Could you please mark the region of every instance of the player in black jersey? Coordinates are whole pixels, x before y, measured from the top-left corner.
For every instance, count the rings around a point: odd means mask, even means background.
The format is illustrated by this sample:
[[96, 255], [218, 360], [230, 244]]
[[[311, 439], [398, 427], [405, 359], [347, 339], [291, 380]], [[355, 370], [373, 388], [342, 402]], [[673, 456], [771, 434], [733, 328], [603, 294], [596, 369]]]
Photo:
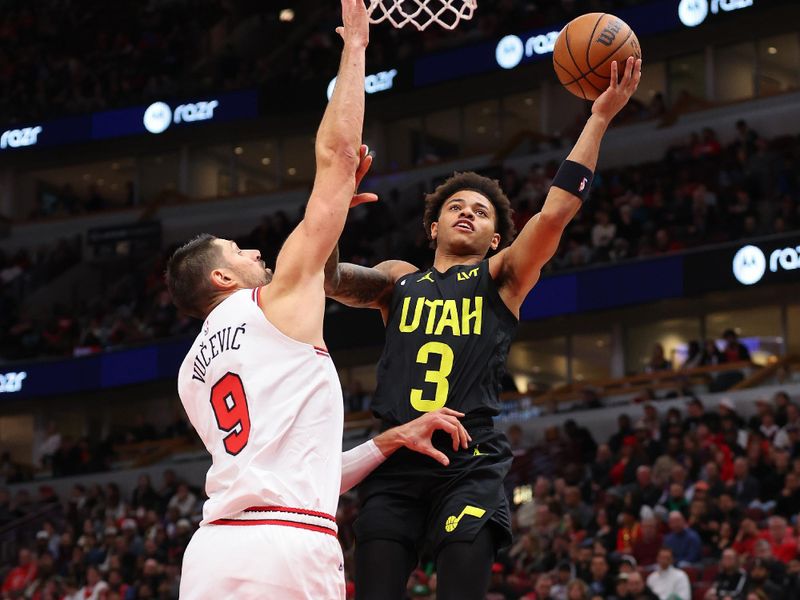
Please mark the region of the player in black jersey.
[[396, 453], [362, 483], [359, 492], [361, 507], [356, 524], [356, 592], [358, 600], [394, 600], [403, 598], [409, 574], [417, 564], [419, 552], [429, 550], [435, 557], [438, 577], [437, 600], [484, 599], [496, 550], [510, 541], [510, 514], [502, 483], [513, 459], [506, 437], [493, 429], [492, 417], [499, 413], [498, 396], [501, 376], [522, 303], [539, 278], [541, 268], [554, 255], [563, 232], [588, 194], [602, 138], [611, 120], [623, 108], [637, 88], [641, 74], [641, 61], [629, 58], [619, 81], [617, 63], [613, 63], [610, 87], [593, 103], [591, 115], [574, 147], [558, 172], [541, 211], [532, 218], [514, 240], [510, 204], [497, 182], [473, 173], [457, 173], [426, 197], [424, 224], [435, 251], [433, 268], [423, 271], [404, 261], [388, 261], [371, 268], [339, 263], [336, 251], [326, 267], [326, 294], [349, 306], [380, 309], [387, 330], [385, 346], [378, 367], [378, 384], [371, 409], [386, 428], [408, 421], [425, 412], [445, 406], [467, 414], [463, 421], [472, 438], [468, 450], [450, 451], [442, 438], [437, 444], [451, 458], [448, 468], [407, 450]]

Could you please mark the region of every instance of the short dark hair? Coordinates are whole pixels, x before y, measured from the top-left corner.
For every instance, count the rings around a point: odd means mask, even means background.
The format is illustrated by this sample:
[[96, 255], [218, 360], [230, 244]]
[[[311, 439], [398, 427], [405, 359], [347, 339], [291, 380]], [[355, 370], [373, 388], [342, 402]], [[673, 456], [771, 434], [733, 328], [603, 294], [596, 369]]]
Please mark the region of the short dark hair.
[[207, 233], [203, 233], [190, 240], [175, 251], [168, 262], [165, 274], [166, 285], [173, 302], [179, 310], [188, 315], [200, 319], [204, 319], [214, 291], [208, 277], [209, 272], [221, 258], [220, 248], [215, 242], [218, 238]]
[[510, 201], [501, 188], [498, 181], [478, 174], [474, 172], [456, 172], [425, 197], [425, 208], [423, 221], [427, 236], [431, 241], [431, 247], [436, 249], [436, 240], [431, 238], [431, 224], [439, 219], [442, 207], [447, 199], [457, 192], [465, 190], [472, 190], [486, 197], [494, 207], [496, 215], [495, 222], [495, 230], [500, 236], [499, 250], [510, 244], [515, 234], [515, 227], [512, 218], [513, 212]]

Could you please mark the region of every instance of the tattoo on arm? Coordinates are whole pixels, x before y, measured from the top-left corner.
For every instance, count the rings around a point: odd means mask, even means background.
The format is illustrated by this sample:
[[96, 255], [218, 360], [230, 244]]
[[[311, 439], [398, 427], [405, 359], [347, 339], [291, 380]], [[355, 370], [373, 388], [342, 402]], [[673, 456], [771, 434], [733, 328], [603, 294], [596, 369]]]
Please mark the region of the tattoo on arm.
[[336, 294], [340, 282], [339, 269], [339, 248], [337, 244], [324, 265], [324, 288], [326, 295], [331, 296]]
[[377, 269], [344, 263], [338, 265], [338, 280], [335, 290], [330, 296], [345, 305], [353, 307], [369, 307], [380, 308], [380, 304], [390, 295], [394, 283], [387, 274]]

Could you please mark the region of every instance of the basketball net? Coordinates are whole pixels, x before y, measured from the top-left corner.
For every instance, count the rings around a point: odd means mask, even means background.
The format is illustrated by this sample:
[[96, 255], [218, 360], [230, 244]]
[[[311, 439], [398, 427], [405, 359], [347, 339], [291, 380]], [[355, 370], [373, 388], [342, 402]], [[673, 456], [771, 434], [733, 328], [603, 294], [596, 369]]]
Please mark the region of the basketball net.
[[444, 28], [452, 30], [463, 20], [471, 19], [477, 7], [477, 0], [367, 0], [371, 24], [375, 24], [387, 21], [396, 28], [401, 28], [407, 25], [412, 25], [421, 31], [434, 23]]

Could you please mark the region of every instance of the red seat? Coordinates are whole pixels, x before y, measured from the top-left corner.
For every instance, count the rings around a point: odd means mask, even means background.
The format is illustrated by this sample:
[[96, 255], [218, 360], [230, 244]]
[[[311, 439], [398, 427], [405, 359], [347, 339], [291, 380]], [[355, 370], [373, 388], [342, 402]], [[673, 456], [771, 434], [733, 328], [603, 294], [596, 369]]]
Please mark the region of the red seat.
[[705, 582], [701, 582], [697, 583], [694, 583], [692, 587], [692, 600], [704, 600], [705, 596], [707, 592], [711, 587], [711, 583]]
[[697, 567], [686, 566], [688, 567], [682, 567], [682, 569], [687, 575], [691, 583], [700, 582], [702, 579], [700, 571]]
[[713, 564], [705, 567], [703, 571], [702, 580], [704, 582], [713, 582], [718, 574], [719, 570], [719, 565]]

